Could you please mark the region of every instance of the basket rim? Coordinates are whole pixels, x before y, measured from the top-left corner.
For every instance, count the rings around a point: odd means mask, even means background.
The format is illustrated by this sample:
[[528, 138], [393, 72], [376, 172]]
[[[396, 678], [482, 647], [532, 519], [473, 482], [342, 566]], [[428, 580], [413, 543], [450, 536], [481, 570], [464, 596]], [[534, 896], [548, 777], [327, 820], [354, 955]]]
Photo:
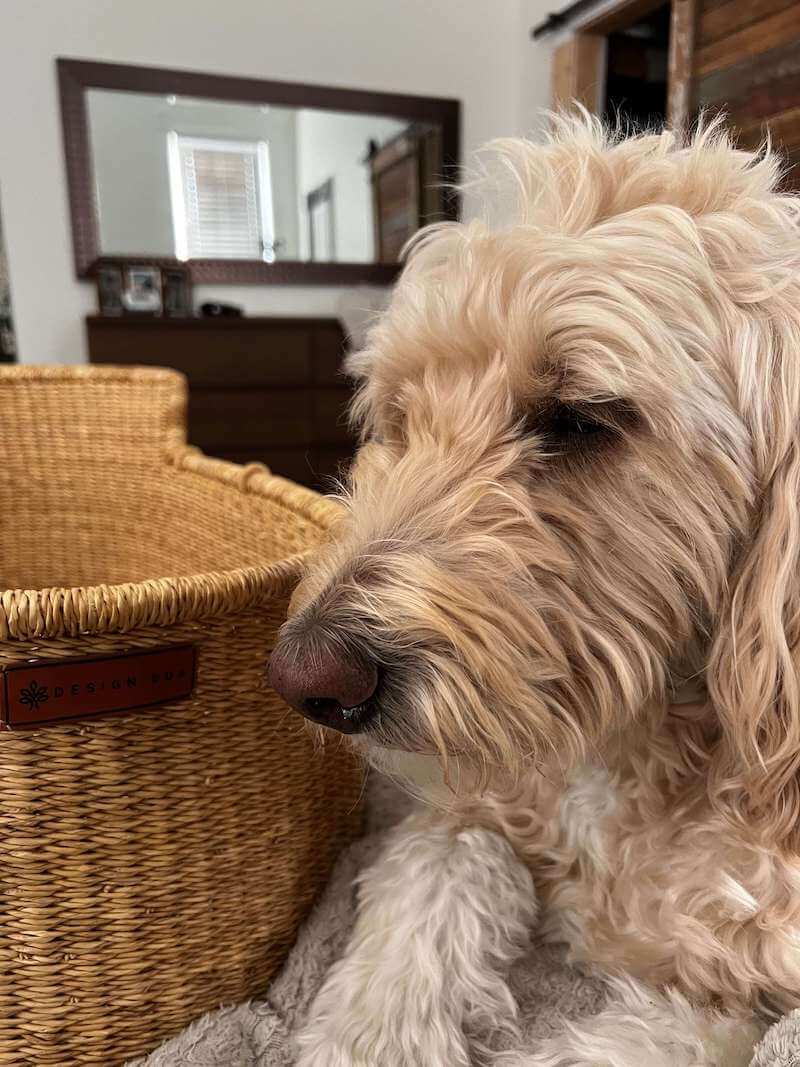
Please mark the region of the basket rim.
[[154, 382], [170, 382], [182, 390], [187, 380], [183, 372], [167, 367], [142, 365], [104, 364], [54, 364], [16, 363], [3, 365], [0, 374], [0, 387], [6, 382], [10, 384], [18, 380], [34, 383], [38, 382], [66, 384], [73, 382], [84, 388], [93, 384], [106, 384], [116, 382], [135, 382], [139, 383]]
[[[303, 562], [312, 548], [271, 563], [187, 575], [150, 578], [135, 582], [87, 586], [0, 590], [0, 641], [121, 633], [145, 626], [168, 626], [235, 613], [288, 592], [301, 573]], [[272, 501], [326, 533], [343, 512], [340, 503], [270, 472], [267, 467], [256, 462], [245, 466], [204, 455], [197, 447], [182, 444], [164, 449], [164, 467], [187, 471], [230, 486], [235, 491]], [[181, 377], [173, 371], [156, 371], [157, 376]], [[144, 374], [153, 375], [149, 367]]]

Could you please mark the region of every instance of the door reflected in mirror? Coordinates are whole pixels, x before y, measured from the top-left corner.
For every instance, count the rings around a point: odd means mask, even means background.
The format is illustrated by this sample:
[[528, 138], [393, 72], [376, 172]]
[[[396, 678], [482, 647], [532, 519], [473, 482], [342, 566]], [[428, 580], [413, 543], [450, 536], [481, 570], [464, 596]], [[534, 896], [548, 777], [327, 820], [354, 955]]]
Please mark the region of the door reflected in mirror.
[[99, 227], [99, 256], [176, 258], [180, 260], [242, 260], [263, 262], [396, 263], [403, 245], [419, 227], [445, 214], [441, 128], [438, 124], [362, 113], [222, 101], [198, 97], [90, 88], [87, 93], [87, 113]]

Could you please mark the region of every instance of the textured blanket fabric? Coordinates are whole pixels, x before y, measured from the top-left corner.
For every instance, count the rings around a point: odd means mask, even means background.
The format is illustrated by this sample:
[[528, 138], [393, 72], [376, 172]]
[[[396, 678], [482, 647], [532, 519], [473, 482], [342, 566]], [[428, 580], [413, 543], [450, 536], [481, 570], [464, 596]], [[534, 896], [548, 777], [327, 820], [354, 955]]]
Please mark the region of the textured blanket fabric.
[[800, 1010], [794, 1010], [770, 1028], [760, 1043], [752, 1060], [751, 1067], [800, 1067]]
[[[295, 1063], [291, 1034], [302, 1019], [330, 964], [343, 952], [353, 919], [355, 902], [353, 882], [358, 870], [378, 856], [387, 828], [406, 813], [409, 802], [387, 783], [380, 782], [371, 790], [367, 834], [342, 854], [328, 887], [304, 925], [284, 968], [263, 999], [208, 1013], [149, 1056], [131, 1063], [128, 1067], [290, 1067]], [[561, 948], [534, 944], [528, 954], [515, 966], [510, 983], [519, 1001], [524, 1044], [531, 1049], [563, 1025], [564, 1018], [575, 1018], [598, 1011], [607, 997], [602, 983], [567, 966]], [[768, 1032], [758, 1049], [751, 1067], [800, 1067], [800, 1010], [788, 1016]]]

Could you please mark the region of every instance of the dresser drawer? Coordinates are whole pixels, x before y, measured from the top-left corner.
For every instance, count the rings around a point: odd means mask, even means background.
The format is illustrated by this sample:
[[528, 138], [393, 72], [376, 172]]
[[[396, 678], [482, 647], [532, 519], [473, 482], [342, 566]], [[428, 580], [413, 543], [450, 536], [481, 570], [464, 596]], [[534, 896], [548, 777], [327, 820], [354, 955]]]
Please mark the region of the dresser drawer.
[[330, 487], [330, 475], [354, 453], [354, 436], [348, 427], [346, 414], [353, 390], [341, 369], [344, 356], [344, 334], [336, 319], [266, 318], [218, 319], [102, 318], [93, 316], [86, 320], [91, 362], [167, 366], [186, 374], [189, 384], [189, 440], [209, 454], [243, 463], [262, 460], [276, 473], [314, 487]]
[[203, 450], [218, 454], [222, 450], [246, 447], [287, 444], [296, 445], [312, 443], [314, 438], [313, 397], [305, 390], [249, 390], [227, 389], [222, 393], [209, 389], [190, 390], [189, 403], [189, 435], [191, 443], [199, 445]]
[[312, 380], [312, 355], [313, 333], [309, 329], [277, 328], [266, 331], [245, 327], [220, 326], [215, 320], [193, 320], [177, 331], [169, 320], [152, 320], [148, 323], [123, 319], [98, 320], [89, 327], [91, 362], [101, 362], [167, 366], [185, 373], [192, 385], [213, 386], [289, 384], [310, 384]]
[[313, 379], [316, 384], [345, 386], [346, 382], [342, 369], [342, 365], [345, 354], [341, 329], [319, 327], [314, 331], [313, 340]]

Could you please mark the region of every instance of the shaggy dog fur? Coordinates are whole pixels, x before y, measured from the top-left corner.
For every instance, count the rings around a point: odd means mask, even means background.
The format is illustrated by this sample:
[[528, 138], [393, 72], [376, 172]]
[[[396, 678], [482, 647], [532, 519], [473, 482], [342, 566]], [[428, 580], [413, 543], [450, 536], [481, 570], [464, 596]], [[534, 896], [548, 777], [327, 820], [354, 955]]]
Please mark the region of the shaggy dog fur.
[[[386, 856], [363, 878], [359, 918], [347, 955], [331, 972], [301, 1037], [301, 1067], [463, 1067], [481, 1063], [569, 1067], [738, 1067], [745, 1064], [768, 1018], [800, 1003], [800, 255], [798, 200], [776, 191], [781, 169], [774, 154], [738, 152], [715, 125], [686, 142], [672, 132], [621, 139], [585, 115], [558, 119], [546, 143], [499, 142], [488, 174], [492, 195], [513, 209], [504, 221], [435, 225], [417, 239], [389, 308], [349, 367], [363, 381], [354, 408], [365, 437], [346, 491], [343, 527], [299, 587], [283, 641], [325, 639], [367, 652], [381, 664], [380, 714], [353, 743], [370, 763], [407, 780], [430, 804], [403, 826]], [[538, 916], [547, 937], [568, 941], [574, 957], [611, 975], [614, 997], [609, 1009], [528, 1057], [513, 1054], [514, 1006], [504, 975]], [[471, 1039], [489, 1020], [498, 1033], [498, 1047]]]

